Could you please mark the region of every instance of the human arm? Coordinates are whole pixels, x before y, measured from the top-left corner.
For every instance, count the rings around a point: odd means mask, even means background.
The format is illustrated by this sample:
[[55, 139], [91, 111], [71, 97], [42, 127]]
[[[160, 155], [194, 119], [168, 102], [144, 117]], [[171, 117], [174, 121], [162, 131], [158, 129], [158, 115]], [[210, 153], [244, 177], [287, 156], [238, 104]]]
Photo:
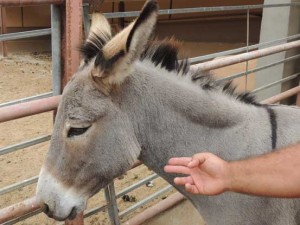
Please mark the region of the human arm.
[[170, 159], [169, 164], [165, 167], [165, 171], [171, 173], [182, 173], [188, 176], [175, 178], [174, 182], [179, 185], [185, 185], [186, 190], [192, 193], [197, 194], [216, 195], [228, 191], [236, 192], [253, 195], [276, 197], [300, 197], [300, 143], [277, 151], [256, 157], [244, 160], [231, 162], [227, 162], [210, 153], [202, 153], [194, 155], [192, 158], [187, 157]]

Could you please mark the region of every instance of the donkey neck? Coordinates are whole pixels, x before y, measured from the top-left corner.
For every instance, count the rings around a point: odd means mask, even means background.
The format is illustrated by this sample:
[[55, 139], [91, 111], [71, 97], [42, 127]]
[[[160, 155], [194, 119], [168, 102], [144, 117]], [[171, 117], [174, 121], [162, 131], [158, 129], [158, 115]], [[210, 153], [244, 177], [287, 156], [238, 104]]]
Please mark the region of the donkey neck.
[[[245, 118], [255, 110], [255, 106], [245, 104], [236, 100], [232, 97], [217, 92], [204, 90], [191, 82], [186, 81], [167, 71], [141, 62], [137, 62], [133, 73], [127, 80], [113, 97], [120, 105], [121, 110], [127, 113], [133, 125], [138, 140], [143, 149], [140, 158], [145, 161], [150, 156], [156, 158], [149, 160], [158, 164], [164, 164], [169, 157], [183, 154], [180, 150], [189, 148], [192, 154], [199, 149], [199, 140], [194, 141], [195, 135], [209, 146], [209, 139], [208, 134], [213, 130], [221, 130], [233, 127], [243, 122]], [[148, 166], [151, 166], [151, 161]], [[185, 151], [185, 154], [189, 153]]]

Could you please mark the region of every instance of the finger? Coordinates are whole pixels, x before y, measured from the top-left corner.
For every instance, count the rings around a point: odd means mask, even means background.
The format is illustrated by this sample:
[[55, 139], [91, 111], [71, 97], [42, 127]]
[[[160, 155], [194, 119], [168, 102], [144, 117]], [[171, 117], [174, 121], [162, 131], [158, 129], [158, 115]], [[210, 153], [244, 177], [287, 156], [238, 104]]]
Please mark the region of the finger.
[[187, 166], [190, 168], [193, 168], [199, 166], [205, 162], [208, 156], [208, 155], [204, 153], [201, 153], [193, 156], [191, 161], [190, 162]]
[[196, 194], [200, 194], [200, 192], [196, 186], [196, 185], [188, 183], [186, 184], [185, 185], [186, 192], [187, 190], [189, 193]]
[[190, 174], [190, 169], [184, 166], [176, 166], [168, 165], [164, 167], [164, 171], [168, 173], [175, 173], [188, 174], [186, 175]]
[[178, 185], [184, 185], [188, 183], [190, 184], [194, 184], [194, 182], [191, 176], [187, 176], [189, 177], [177, 177], [174, 179], [174, 183]]
[[190, 161], [191, 163], [192, 158], [190, 157], [173, 157], [175, 158], [171, 158], [168, 162], [169, 165], [174, 165], [183, 166], [187, 166]]

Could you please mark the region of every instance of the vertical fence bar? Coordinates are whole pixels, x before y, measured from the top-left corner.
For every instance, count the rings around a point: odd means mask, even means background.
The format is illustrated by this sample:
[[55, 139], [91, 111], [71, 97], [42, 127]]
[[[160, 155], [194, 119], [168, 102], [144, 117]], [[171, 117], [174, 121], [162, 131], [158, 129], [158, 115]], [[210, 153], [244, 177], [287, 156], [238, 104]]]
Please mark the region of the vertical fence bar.
[[[300, 92], [298, 92], [296, 99], [296, 105], [300, 107]], [[299, 85], [300, 87], [300, 82]]]
[[112, 225], [120, 225], [120, 221], [119, 217], [118, 210], [115, 193], [114, 182], [111, 183], [106, 187], [104, 191], [105, 192], [105, 196], [108, 208], [108, 212], [110, 219]]
[[61, 94], [61, 17], [60, 6], [51, 4], [51, 36], [52, 56], [52, 81], [53, 95], [57, 95]]
[[[6, 18], [6, 8], [4, 7], [0, 7], [0, 12], [1, 16], [0, 14], [1, 24], [1, 32], [0, 34], [3, 34], [7, 33]], [[1, 46], [2, 44], [2, 54], [5, 58], [7, 55], [7, 46], [5, 42], [6, 41], [2, 41]]]
[[[118, 5], [118, 8], [119, 12], [125, 12], [125, 4], [124, 0], [121, 0]], [[119, 18], [118, 19], [118, 25], [121, 26], [119, 27], [123, 29], [125, 26], [125, 18], [121, 17]]]
[[89, 5], [88, 3], [84, 3], [83, 6], [83, 22], [84, 30], [85, 38], [89, 37], [88, 36], [91, 24], [91, 22], [89, 16]]
[[64, 62], [63, 65], [63, 79], [62, 83], [63, 87], [67, 84], [71, 77], [76, 71], [80, 63], [80, 55], [78, 49], [82, 42], [82, 26], [83, 22], [82, 18], [83, 10], [82, 0], [66, 0], [65, 10], [64, 14], [65, 18], [63, 18], [63, 31], [64, 29], [63, 36], [63, 41], [62, 46]]
[[[250, 31], [249, 29], [250, 27], [250, 11], [248, 6], [247, 13], [247, 37], [246, 42], [247, 48], [246, 52], [249, 52], [249, 37], [250, 33], [249, 35]], [[249, 90], [248, 89], [248, 72], [249, 66], [249, 62], [247, 59], [246, 64], [246, 68], [245, 83], [245, 91]]]

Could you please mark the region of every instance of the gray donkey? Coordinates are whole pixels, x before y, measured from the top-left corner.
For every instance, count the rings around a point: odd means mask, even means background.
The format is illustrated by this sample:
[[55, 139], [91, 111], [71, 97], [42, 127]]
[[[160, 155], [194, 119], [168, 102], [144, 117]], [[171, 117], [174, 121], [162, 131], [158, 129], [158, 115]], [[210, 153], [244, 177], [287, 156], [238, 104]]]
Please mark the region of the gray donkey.
[[190, 156], [202, 150], [209, 150], [227, 160], [234, 160], [267, 152], [300, 141], [300, 110], [295, 107], [261, 105], [255, 102], [252, 96], [246, 93], [236, 94], [230, 83], [219, 85], [211, 78], [191, 72], [186, 60], [179, 61], [177, 55], [178, 50], [177, 45], [173, 40], [157, 41], [149, 41], [157, 20], [157, 1], [148, 0], [139, 17], [124, 30], [112, 37], [109, 24], [103, 16], [98, 15], [93, 22], [90, 35], [81, 50], [84, 59], [77, 72], [64, 90], [57, 115], [50, 147], [40, 174], [37, 189], [37, 197], [48, 215], [58, 220], [70, 219], [85, 209], [87, 200], [115, 178], [125, 173], [133, 164], [138, 159], [173, 185], [190, 200], [202, 215], [208, 225], [265, 225], [293, 225], [300, 224], [300, 201], [291, 199], [279, 199], [256, 197], [232, 193], [228, 193], [211, 197], [191, 195], [173, 183], [174, 175], [167, 174], [162, 170], [169, 158], [176, 156]]

